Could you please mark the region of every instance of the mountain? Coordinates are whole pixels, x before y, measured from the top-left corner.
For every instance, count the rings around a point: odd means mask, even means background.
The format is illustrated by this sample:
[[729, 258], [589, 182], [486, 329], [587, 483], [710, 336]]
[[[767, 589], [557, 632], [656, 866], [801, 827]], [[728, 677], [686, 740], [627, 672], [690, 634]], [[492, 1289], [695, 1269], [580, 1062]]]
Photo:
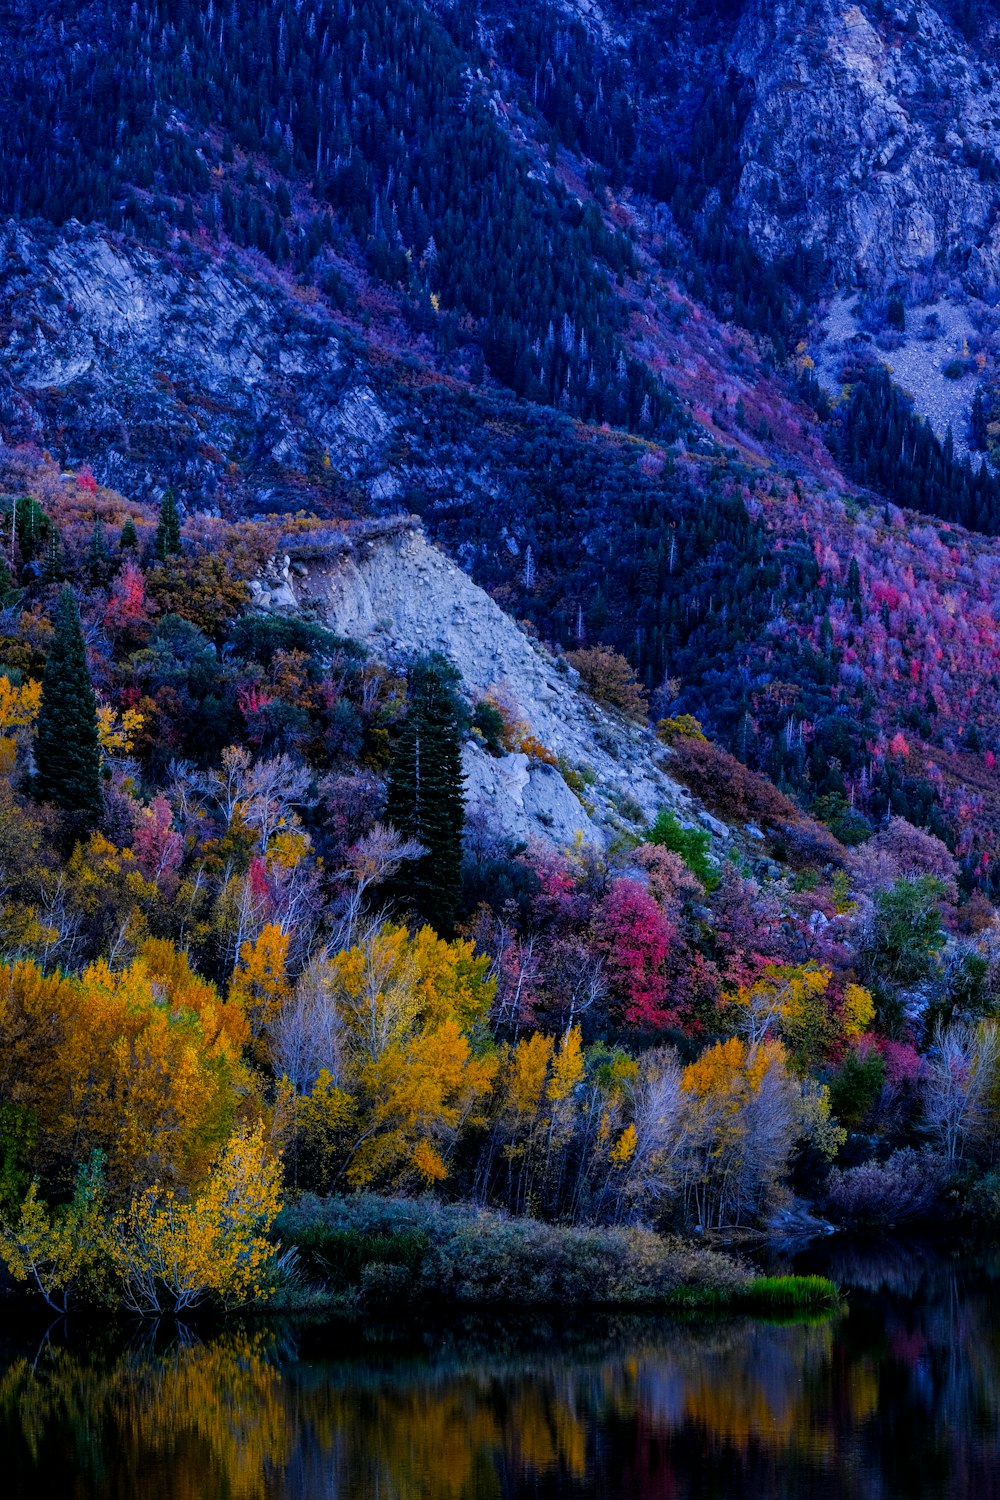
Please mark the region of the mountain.
[[997, 217], [1000, 90], [993, 58], [1000, 17], [992, 4], [670, 3], [522, 3], [518, 0], [231, 4], [16, 3], [4, 6], [0, 140], [0, 424], [7, 444], [46, 453], [141, 502], [170, 486], [190, 516], [419, 514], [430, 535], [501, 605], [560, 651], [602, 643], [628, 655], [660, 714], [694, 713], [710, 733], [844, 831], [872, 827], [890, 809], [932, 826], [959, 852], [968, 879], [994, 887], [1000, 832], [987, 757], [1000, 742], [995, 581], [1000, 494], [988, 453], [1000, 431]]
[[[1000, 632], [1000, 3], [787, 0], [0, 0], [0, 1262], [63, 1309], [74, 1292], [143, 1310], [246, 1300], [285, 1275], [266, 1237], [280, 1194], [433, 1191], [551, 1224], [606, 1223], [727, 1231], [765, 1223], [794, 1189], [845, 1221], [953, 1213], [995, 1224], [1000, 994]], [[350, 1198], [347, 1238], [395, 1245], [379, 1199]], [[396, 1260], [362, 1270], [359, 1297], [391, 1298], [408, 1283]], [[497, 1221], [496, 1263], [513, 1286], [507, 1220]]]

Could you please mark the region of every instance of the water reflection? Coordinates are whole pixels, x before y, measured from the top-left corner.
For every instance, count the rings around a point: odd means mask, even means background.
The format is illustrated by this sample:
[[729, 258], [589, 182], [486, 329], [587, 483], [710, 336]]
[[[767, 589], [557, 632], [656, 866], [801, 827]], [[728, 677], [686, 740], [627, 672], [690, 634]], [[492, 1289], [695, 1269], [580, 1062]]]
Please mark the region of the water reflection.
[[589, 1496], [612, 1500], [776, 1500], [780, 1497], [937, 1500], [1000, 1496], [1000, 1342], [995, 1294], [997, 1266], [914, 1248], [829, 1244], [817, 1251], [826, 1270], [851, 1289], [848, 1314], [828, 1323], [780, 1326], [744, 1321], [697, 1325], [637, 1318], [593, 1320], [588, 1326], [475, 1322], [438, 1331], [369, 1328], [359, 1333], [315, 1325], [225, 1330], [200, 1342], [163, 1329], [132, 1338], [55, 1330], [39, 1344], [12, 1338], [0, 1352], [0, 1414], [5, 1494], [184, 1500], [501, 1500]]

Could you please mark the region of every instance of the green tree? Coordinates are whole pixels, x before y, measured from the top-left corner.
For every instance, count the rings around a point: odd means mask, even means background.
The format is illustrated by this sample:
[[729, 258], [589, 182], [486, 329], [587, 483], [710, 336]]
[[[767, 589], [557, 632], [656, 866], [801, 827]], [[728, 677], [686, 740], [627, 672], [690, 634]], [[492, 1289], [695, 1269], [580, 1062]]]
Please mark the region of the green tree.
[[178, 554], [182, 551], [180, 520], [172, 490], [168, 488], [165, 492], [160, 507], [158, 523], [154, 541], [155, 556], [161, 561], [165, 561], [169, 556]]
[[119, 544], [120, 551], [138, 550], [138, 536], [134, 522], [130, 516], [125, 522], [120, 533]]
[[68, 585], [61, 591], [55, 613], [54, 636], [45, 665], [35, 747], [37, 794], [40, 800], [54, 804], [85, 828], [95, 825], [101, 814], [100, 758], [95, 697], [88, 669], [78, 607], [74, 591]]
[[899, 879], [890, 889], [878, 891], [874, 897], [871, 927], [863, 946], [861, 957], [877, 1000], [880, 1017], [884, 1025], [895, 1026], [902, 1020], [900, 992], [920, 983], [928, 976], [946, 940], [942, 923], [941, 906], [947, 895], [947, 887], [939, 880], [926, 874], [916, 879]]
[[443, 659], [433, 658], [416, 666], [411, 675], [411, 702], [391, 766], [387, 802], [387, 817], [400, 833], [419, 842], [427, 852], [418, 860], [406, 863], [394, 886], [397, 898], [412, 907], [444, 937], [452, 932], [461, 885], [462, 836], [464, 825], [464, 783], [461, 760], [461, 709], [454, 690], [455, 672]]
[[98, 516], [95, 520], [85, 557], [85, 565], [89, 579], [96, 587], [106, 581], [109, 569], [109, 557], [102, 520]]

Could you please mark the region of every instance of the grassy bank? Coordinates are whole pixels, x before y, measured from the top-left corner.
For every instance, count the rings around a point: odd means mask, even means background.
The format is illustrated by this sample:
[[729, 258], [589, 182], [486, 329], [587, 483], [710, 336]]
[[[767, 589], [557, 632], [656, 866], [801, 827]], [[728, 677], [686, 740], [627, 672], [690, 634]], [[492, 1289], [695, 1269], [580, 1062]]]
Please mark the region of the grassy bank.
[[396, 1305], [438, 1304], [451, 1306], [676, 1308], [688, 1310], [731, 1310], [788, 1315], [836, 1305], [837, 1289], [820, 1277], [757, 1278], [745, 1263], [727, 1254], [640, 1228], [566, 1227], [428, 1200], [388, 1199], [372, 1195], [322, 1199], [306, 1195], [282, 1212], [276, 1230], [283, 1244], [297, 1248], [297, 1271], [278, 1292], [277, 1305], [322, 1307], [361, 1312]]
[[824, 1276], [787, 1276], [774, 1277], [752, 1277], [744, 1284], [734, 1288], [690, 1286], [678, 1288], [671, 1304], [680, 1309], [703, 1311], [743, 1311], [748, 1313], [781, 1317], [831, 1310], [839, 1305], [842, 1299], [839, 1288]]

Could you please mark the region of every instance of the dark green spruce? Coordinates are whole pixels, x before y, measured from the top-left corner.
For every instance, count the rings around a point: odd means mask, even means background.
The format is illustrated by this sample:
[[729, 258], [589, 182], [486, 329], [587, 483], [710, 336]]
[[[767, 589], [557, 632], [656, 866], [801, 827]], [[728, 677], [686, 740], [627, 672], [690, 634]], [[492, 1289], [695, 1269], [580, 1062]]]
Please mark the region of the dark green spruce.
[[154, 541], [154, 551], [158, 560], [165, 561], [169, 556], [178, 554], [182, 551], [180, 518], [173, 492], [168, 488], [165, 492], [160, 506], [158, 523]]
[[427, 852], [421, 859], [405, 865], [393, 888], [400, 903], [414, 910], [443, 936], [452, 935], [461, 885], [462, 836], [464, 825], [464, 790], [462, 766], [460, 713], [446, 664], [422, 663], [412, 674], [410, 710], [398, 742], [390, 774], [386, 809], [388, 819], [401, 834], [417, 840]]
[[68, 814], [79, 828], [94, 827], [102, 814], [102, 805], [96, 703], [87, 663], [76, 596], [68, 585], [61, 591], [55, 613], [54, 635], [45, 666], [35, 746], [37, 797]]

